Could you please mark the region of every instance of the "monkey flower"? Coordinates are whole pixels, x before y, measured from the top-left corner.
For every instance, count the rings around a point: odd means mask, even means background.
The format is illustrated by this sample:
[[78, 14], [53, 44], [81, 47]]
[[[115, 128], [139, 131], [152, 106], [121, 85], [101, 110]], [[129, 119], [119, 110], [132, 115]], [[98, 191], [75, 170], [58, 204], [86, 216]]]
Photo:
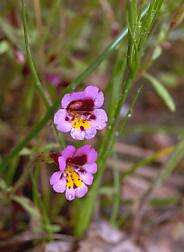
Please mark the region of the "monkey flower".
[[108, 120], [106, 112], [101, 108], [104, 102], [104, 96], [102, 92], [97, 87], [93, 86], [87, 86], [83, 91], [79, 92], [75, 92], [64, 95], [64, 96], [61, 102], [61, 107], [55, 114], [54, 119], [54, 123], [59, 131], [64, 132], [70, 132], [70, 134], [73, 139], [80, 140], [89, 139], [93, 138], [96, 134], [97, 130], [101, 130], [105, 128]]
[[54, 191], [60, 193], [65, 193], [66, 199], [70, 201], [74, 200], [76, 198], [81, 198], [86, 194], [88, 190], [88, 186], [93, 183], [93, 175], [97, 170], [96, 158], [97, 160], [97, 153], [94, 148], [91, 147], [91, 145], [85, 145], [77, 149], [73, 145], [68, 145], [61, 153], [55, 154], [51, 156], [58, 165], [59, 171], [53, 173], [50, 179], [50, 183]]

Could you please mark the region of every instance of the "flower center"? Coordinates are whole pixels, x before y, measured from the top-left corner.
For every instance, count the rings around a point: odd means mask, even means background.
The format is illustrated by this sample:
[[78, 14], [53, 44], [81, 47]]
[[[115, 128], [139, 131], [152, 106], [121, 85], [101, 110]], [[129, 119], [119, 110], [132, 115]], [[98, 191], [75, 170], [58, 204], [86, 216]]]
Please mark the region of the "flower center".
[[68, 165], [65, 170], [64, 174], [66, 177], [66, 187], [69, 189], [75, 188], [74, 189], [77, 187], [82, 187], [83, 183], [81, 179], [80, 178], [79, 174], [74, 170], [73, 166], [69, 165]]
[[76, 116], [72, 122], [72, 126], [73, 128], [82, 130], [82, 131], [87, 129], [90, 128], [90, 122], [87, 120], [81, 117], [77, 116]]

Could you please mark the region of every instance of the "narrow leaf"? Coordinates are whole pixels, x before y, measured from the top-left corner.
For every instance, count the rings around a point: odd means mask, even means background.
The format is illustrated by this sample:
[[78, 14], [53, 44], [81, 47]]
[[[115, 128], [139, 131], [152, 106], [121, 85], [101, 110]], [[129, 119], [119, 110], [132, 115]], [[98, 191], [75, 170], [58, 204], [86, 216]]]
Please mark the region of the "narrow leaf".
[[167, 106], [171, 111], [175, 111], [175, 105], [174, 101], [172, 97], [164, 86], [155, 78], [149, 74], [145, 73], [147, 74], [144, 74], [144, 77], [148, 80], [150, 81], [158, 95], [160, 96]]

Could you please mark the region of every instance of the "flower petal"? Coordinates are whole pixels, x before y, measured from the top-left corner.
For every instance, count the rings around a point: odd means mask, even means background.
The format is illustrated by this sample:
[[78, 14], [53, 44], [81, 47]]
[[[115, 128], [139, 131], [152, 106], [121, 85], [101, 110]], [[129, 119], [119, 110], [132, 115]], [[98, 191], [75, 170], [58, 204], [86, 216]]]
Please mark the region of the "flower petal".
[[76, 150], [76, 148], [74, 146], [70, 145], [69, 145], [62, 151], [62, 155], [65, 160], [68, 158], [73, 156]]
[[64, 109], [60, 109], [55, 113], [54, 118], [54, 124], [55, 124], [57, 129], [60, 131], [65, 132], [69, 132], [71, 129], [71, 123], [65, 120], [65, 119], [67, 115], [67, 111]]
[[91, 163], [89, 164], [85, 164], [83, 167], [85, 170], [86, 171], [89, 173], [92, 173], [93, 174], [97, 172], [97, 164], [95, 163]]
[[88, 189], [88, 187], [84, 184], [83, 183], [82, 187], [77, 187], [76, 190], [76, 196], [77, 198], [81, 198], [87, 193]]
[[90, 150], [91, 149], [91, 145], [85, 144], [87, 145], [84, 145], [76, 150], [75, 156], [87, 155], [87, 154]]
[[104, 101], [104, 96], [102, 91], [100, 91], [95, 99], [94, 103], [96, 108], [99, 108], [103, 105]]
[[82, 92], [74, 92], [70, 94], [65, 94], [63, 98], [62, 99], [61, 104], [62, 108], [65, 108], [65, 110], [70, 103], [71, 102], [76, 100], [80, 100], [85, 98], [84, 91], [80, 91]]
[[70, 133], [72, 138], [78, 140], [84, 140], [85, 135], [85, 131], [81, 131], [80, 129], [76, 129], [72, 128]]
[[54, 183], [53, 188], [55, 192], [62, 193], [66, 190], [66, 179], [67, 178], [63, 177], [56, 183]]
[[59, 156], [58, 161], [59, 165], [59, 169], [62, 171], [64, 171], [64, 170], [66, 166], [66, 160], [63, 156]]
[[96, 119], [92, 121], [93, 128], [95, 125], [96, 129], [101, 130], [105, 128], [107, 124], [108, 118], [106, 113], [105, 110], [101, 109], [95, 109], [94, 112], [95, 117], [96, 115]]
[[79, 172], [80, 177], [85, 184], [87, 185], [91, 185], [93, 182], [93, 175], [91, 173], [85, 172], [80, 172], [79, 170], [78, 174]]
[[87, 154], [87, 162], [90, 163], [94, 163], [96, 161], [97, 157], [97, 153], [94, 148], [91, 148], [89, 152]]
[[87, 163], [94, 163], [96, 161], [97, 157], [97, 153], [94, 148], [93, 149], [91, 145], [85, 145], [81, 147], [76, 150], [75, 156], [87, 155]]
[[91, 139], [95, 136], [97, 132], [95, 127], [92, 127], [86, 130], [85, 131], [85, 139]]
[[67, 200], [71, 201], [75, 199], [75, 189], [71, 188], [72, 189], [66, 188], [66, 192], [65, 195]]
[[96, 107], [98, 108], [102, 106], [104, 102], [104, 96], [102, 91], [100, 91], [98, 87], [94, 86], [90, 86], [92, 85], [88, 86], [87, 86], [84, 91], [85, 92], [85, 96], [88, 97], [92, 98], [94, 101], [95, 108]]
[[50, 180], [50, 185], [53, 185], [59, 181], [61, 177], [62, 173], [61, 171], [57, 171], [59, 172], [55, 172], [51, 175]]

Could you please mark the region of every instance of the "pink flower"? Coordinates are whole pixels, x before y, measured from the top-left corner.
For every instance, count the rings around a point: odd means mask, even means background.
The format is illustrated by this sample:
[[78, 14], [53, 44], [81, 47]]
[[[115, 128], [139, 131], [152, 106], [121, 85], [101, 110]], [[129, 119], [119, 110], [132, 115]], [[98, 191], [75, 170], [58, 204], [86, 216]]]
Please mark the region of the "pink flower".
[[85, 145], [77, 149], [73, 145], [68, 145], [61, 153], [52, 155], [51, 156], [55, 162], [59, 165], [59, 171], [53, 173], [50, 179], [50, 183], [54, 190], [59, 193], [65, 193], [66, 199], [70, 201], [76, 198], [81, 198], [86, 194], [88, 190], [88, 186], [93, 183], [93, 175], [97, 170], [97, 164], [95, 163], [97, 158], [97, 153], [94, 148], [89, 145]]
[[87, 86], [84, 91], [78, 92], [74, 92], [70, 94], [66, 94], [63, 98], [61, 102], [61, 108], [55, 114], [54, 118], [54, 122], [58, 130], [62, 132], [69, 132], [73, 139], [81, 140], [93, 138], [96, 134], [97, 130], [101, 130], [105, 128], [108, 120], [106, 112], [101, 108], [104, 102], [104, 96], [102, 92], [97, 87], [93, 86]]

